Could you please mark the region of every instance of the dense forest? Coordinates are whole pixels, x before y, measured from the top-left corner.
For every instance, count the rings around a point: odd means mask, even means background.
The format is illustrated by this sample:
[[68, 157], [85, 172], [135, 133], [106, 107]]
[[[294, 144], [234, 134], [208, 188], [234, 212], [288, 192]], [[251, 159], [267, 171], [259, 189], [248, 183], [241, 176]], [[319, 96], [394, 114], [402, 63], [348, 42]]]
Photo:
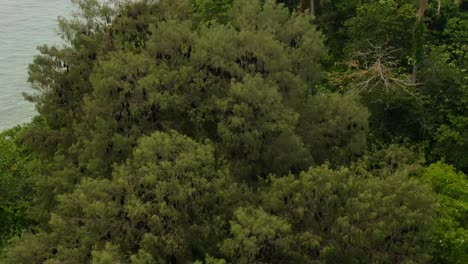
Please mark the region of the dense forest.
[[215, 264], [242, 263], [468, 263], [468, 2], [448, 0], [150, 0], [74, 0], [78, 10], [72, 17], [58, 19], [64, 46], [42, 46], [29, 68], [29, 81], [36, 92], [24, 96], [36, 105], [38, 113], [32, 122], [0, 133], [0, 264], [63, 263], [132, 264], [177, 263]]

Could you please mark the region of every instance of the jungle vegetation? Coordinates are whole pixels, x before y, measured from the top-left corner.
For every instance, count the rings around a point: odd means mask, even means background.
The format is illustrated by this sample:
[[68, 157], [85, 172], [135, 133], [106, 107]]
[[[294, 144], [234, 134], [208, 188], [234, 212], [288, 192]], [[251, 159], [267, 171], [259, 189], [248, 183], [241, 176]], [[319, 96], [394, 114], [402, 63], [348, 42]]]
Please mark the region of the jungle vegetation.
[[0, 133], [0, 263], [15, 264], [48, 263], [143, 264], [172, 263], [222, 264], [235, 263], [468, 263], [468, 4], [462, 1], [442, 0], [300, 0], [115, 0], [109, 3], [97, 0], [73, 0], [79, 11], [72, 17], [59, 19], [60, 36], [67, 42], [64, 46], [42, 46], [29, 68], [29, 81], [35, 91], [24, 96], [36, 105], [38, 114], [32, 122]]

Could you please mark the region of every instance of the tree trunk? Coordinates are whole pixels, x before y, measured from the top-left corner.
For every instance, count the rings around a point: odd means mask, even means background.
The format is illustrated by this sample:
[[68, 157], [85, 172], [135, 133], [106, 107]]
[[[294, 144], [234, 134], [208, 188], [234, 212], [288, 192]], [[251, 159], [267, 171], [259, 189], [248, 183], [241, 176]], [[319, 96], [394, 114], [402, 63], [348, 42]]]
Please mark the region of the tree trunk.
[[440, 16], [441, 8], [441, 0], [438, 0], [438, 2], [437, 15]]
[[425, 11], [427, 7], [428, 0], [421, 0], [419, 9], [417, 14], [418, 22], [421, 21], [421, 20], [424, 15]]
[[311, 15], [314, 16], [315, 16], [315, 9], [314, 0], [310, 0], [310, 7]]
[[428, 0], [421, 0], [419, 9], [418, 10], [417, 15], [417, 19], [414, 38], [415, 62], [414, 62], [412, 75], [413, 83], [417, 83], [418, 67], [421, 63], [423, 59], [423, 41], [424, 43], [423, 37], [424, 31], [422, 18], [423, 18], [426, 8], [427, 8]]
[[305, 0], [300, 0], [300, 12], [302, 12], [302, 14], [305, 10]]

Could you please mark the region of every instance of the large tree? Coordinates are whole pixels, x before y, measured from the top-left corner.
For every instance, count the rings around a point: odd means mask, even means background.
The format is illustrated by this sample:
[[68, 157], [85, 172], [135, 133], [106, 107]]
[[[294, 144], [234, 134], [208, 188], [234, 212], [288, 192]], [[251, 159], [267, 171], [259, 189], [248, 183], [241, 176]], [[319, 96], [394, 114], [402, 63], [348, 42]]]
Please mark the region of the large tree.
[[[45, 76], [53, 76], [80, 89], [76, 94], [60, 94], [64, 100], [74, 100], [73, 112], [67, 111], [63, 123], [47, 118], [54, 113], [44, 109], [27, 137], [30, 143], [53, 140], [56, 144], [42, 150], [49, 154], [58, 153], [66, 169], [74, 168], [63, 184], [69, 185], [77, 181], [76, 172], [97, 177], [109, 177], [112, 163], [124, 161], [130, 154], [139, 137], [156, 131], [173, 129], [199, 140], [210, 139], [217, 145], [219, 155], [231, 161], [234, 174], [251, 182], [261, 175], [301, 170], [312, 164], [314, 159], [319, 162], [334, 161], [329, 157], [314, 157], [321, 146], [302, 143], [308, 134], [302, 127], [315, 128], [303, 122], [298, 122], [303, 114], [309, 117], [323, 115], [309, 105], [321, 76], [319, 62], [325, 52], [322, 35], [311, 22], [310, 16], [290, 12], [273, 1], [246, 1], [238, 0], [221, 13], [205, 14], [208, 2], [198, 1], [195, 6], [189, 1], [163, 1], [156, 3], [151, 1], [125, 2], [113, 8], [92, 2], [80, 1], [85, 19], [64, 23], [64, 34], [70, 37], [71, 46], [63, 50], [47, 48], [61, 54], [65, 52], [80, 54], [81, 48], [94, 53], [82, 60], [73, 56], [71, 63], [78, 64], [75, 70], [87, 75], [76, 80], [70, 74], [75, 68], [66, 63], [58, 64], [46, 72], [36, 72], [43, 69], [42, 62], [50, 64], [54, 57], [41, 55], [36, 63], [31, 66], [33, 81], [44, 94], [35, 99], [41, 107], [64, 109], [61, 102], [46, 101], [60, 92], [57, 82], [45, 83], [39, 80], [50, 80]], [[349, 134], [329, 144], [333, 149], [349, 148], [356, 141], [365, 142], [364, 126], [351, 126]], [[356, 102], [336, 96], [337, 101], [350, 102], [342, 105], [360, 109]], [[76, 46], [79, 38], [84, 38], [91, 48]], [[365, 123], [367, 115], [360, 115], [357, 123]], [[353, 152], [362, 153], [365, 143]], [[90, 31], [82, 34], [82, 27]]]

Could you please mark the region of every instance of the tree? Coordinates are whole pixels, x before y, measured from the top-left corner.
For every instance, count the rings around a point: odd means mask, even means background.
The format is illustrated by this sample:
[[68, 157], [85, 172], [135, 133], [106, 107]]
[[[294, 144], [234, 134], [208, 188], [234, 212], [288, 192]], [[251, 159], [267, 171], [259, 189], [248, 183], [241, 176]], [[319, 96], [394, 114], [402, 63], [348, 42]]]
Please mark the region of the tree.
[[442, 45], [433, 48], [426, 58], [420, 73], [424, 86], [422, 90], [423, 95], [427, 97], [427, 116], [429, 132], [432, 140], [428, 152], [431, 162], [435, 162], [439, 159], [443, 158], [448, 162], [456, 166], [456, 168], [466, 172], [468, 169], [468, 160], [464, 154], [468, 140], [468, 130], [466, 116], [468, 112], [467, 101], [468, 103], [468, 83], [465, 76], [464, 78], [465, 66], [457, 61], [452, 61], [452, 52], [446, 48], [458, 46], [456, 41], [452, 42], [449, 37], [447, 45]]
[[27, 212], [34, 196], [33, 181], [42, 167], [41, 162], [20, 142], [20, 135], [23, 128], [17, 127], [0, 133], [0, 227], [0, 252], [11, 238], [18, 234], [32, 222], [28, 217]]
[[439, 263], [465, 263], [468, 259], [468, 220], [466, 216], [468, 215], [468, 181], [466, 175], [461, 172], [457, 172], [454, 167], [440, 162], [438, 162], [430, 165], [422, 176], [422, 179], [428, 182], [437, 195], [440, 206], [437, 213], [438, 217], [438, 223], [436, 227], [436, 232], [433, 238], [433, 244], [435, 252], [435, 260]]
[[[225, 166], [216, 162], [212, 146], [198, 143], [175, 132], [165, 133], [157, 132], [149, 136], [141, 138], [132, 158], [125, 163], [115, 168], [113, 179], [86, 179], [71, 193], [58, 197], [59, 204], [53, 213], [50, 222], [50, 232], [23, 236], [8, 253], [7, 262], [22, 263], [41, 262], [56, 263], [60, 262], [75, 263], [93, 262], [100, 263], [113, 263], [117, 261], [137, 263], [146, 259], [152, 263], [176, 262], [184, 263], [190, 260], [203, 259], [206, 254], [217, 255], [216, 246], [227, 233], [226, 226], [234, 208], [249, 200], [249, 195], [245, 188], [235, 183]], [[33, 244], [27, 257], [22, 255], [25, 246]]]
[[225, 1], [221, 0], [195, 0], [195, 5], [197, 9], [197, 13], [201, 16], [203, 20], [208, 22], [212, 21], [216, 21], [222, 23], [226, 23], [228, 20], [228, 10], [231, 8], [234, 1], [232, 0]]
[[[228, 148], [220, 148], [220, 154], [228, 159], [240, 157], [240, 165], [232, 163], [237, 168], [245, 168], [245, 174], [238, 175], [254, 181], [259, 174], [266, 175], [276, 169], [267, 166], [274, 163], [270, 159], [282, 152], [291, 153], [302, 153], [303, 159], [299, 165], [295, 162], [283, 163], [283, 171], [294, 170], [310, 165], [308, 151], [304, 149], [302, 139], [295, 134], [297, 109], [320, 76], [318, 62], [324, 51], [321, 35], [310, 22], [310, 17], [289, 13], [286, 8], [277, 5], [272, 1], [267, 1], [262, 5], [256, 1], [242, 1], [238, 0], [226, 13], [230, 27], [213, 21], [208, 25], [195, 22], [193, 11], [189, 4], [162, 2], [148, 8], [144, 5], [124, 6], [123, 12], [135, 12], [143, 7], [161, 14], [152, 20], [146, 18], [148, 10], [142, 11], [136, 19], [143, 23], [140, 27], [149, 29], [147, 34], [137, 38], [132, 35], [133, 23], [125, 23], [129, 29], [118, 31], [126, 41], [139, 43], [136, 48], [125, 48], [116, 52], [111, 52], [95, 65], [89, 79], [92, 90], [84, 99], [82, 114], [76, 123], [76, 142], [71, 149], [77, 157], [77, 166], [89, 174], [108, 175], [114, 162], [121, 162], [129, 156], [136, 141], [140, 136], [149, 134], [155, 131], [173, 129], [199, 140], [208, 138], [220, 146], [250, 140], [250, 146], [260, 146], [254, 149], [245, 148], [252, 153], [231, 153], [235, 150]], [[250, 134], [258, 134], [250, 139], [242, 139], [246, 134], [231, 133], [233, 140], [226, 137], [226, 120], [237, 111], [233, 108], [244, 107], [248, 94], [247, 88], [256, 93], [255, 89], [261, 92], [255, 97], [259, 102], [251, 101], [250, 111], [259, 111], [268, 115], [267, 107], [278, 107], [278, 116], [267, 117], [285, 123], [276, 128], [267, 127], [271, 121], [264, 122], [261, 115], [252, 115], [246, 122], [263, 124]], [[262, 148], [280, 140], [287, 149]], [[240, 99], [236, 98], [240, 82], [247, 82]], [[121, 17], [117, 17], [111, 28], [118, 27]], [[272, 84], [275, 91], [261, 87]], [[249, 81], [249, 77], [263, 81]]]
[[261, 191], [261, 209], [246, 209], [236, 212], [237, 219], [230, 223], [232, 238], [227, 239], [222, 248], [229, 251], [228, 260], [241, 263], [251, 263], [257, 261], [293, 263], [357, 263], [361, 262], [396, 263], [408, 261], [423, 262], [430, 259], [425, 248], [430, 238], [432, 225], [434, 218], [434, 198], [429, 189], [418, 180], [409, 178], [402, 170], [386, 175], [368, 170], [360, 164], [351, 169], [331, 170], [325, 166], [310, 169], [297, 175], [270, 178], [270, 182]]
[[414, 17], [415, 9], [412, 4], [403, 3], [401, 4], [395, 1], [373, 1], [363, 4], [357, 7], [355, 16], [344, 23], [348, 30], [350, 41], [347, 48], [350, 55], [357, 51], [365, 52], [369, 48], [369, 44], [377, 46], [384, 46], [397, 49], [393, 55], [399, 58], [404, 58], [409, 55], [413, 45], [412, 41], [413, 31], [415, 25], [415, 21]]
[[258, 74], [257, 76], [244, 78], [243, 83], [233, 84], [230, 90], [228, 100], [221, 102], [225, 107], [223, 111], [226, 115], [218, 125], [218, 131], [221, 142], [219, 148], [227, 153], [227, 158], [232, 164], [232, 170], [237, 175], [264, 175], [269, 172], [286, 173], [290, 170], [299, 171], [307, 167], [312, 163], [310, 155], [299, 137], [294, 134], [294, 130], [297, 120], [297, 114], [290, 109], [282, 105], [280, 92], [274, 84], [265, 82]]
[[321, 164], [328, 162], [335, 166], [340, 166], [347, 165], [358, 158], [365, 154], [367, 147], [367, 141], [369, 112], [363, 106], [358, 103], [358, 98], [350, 94], [345, 95], [335, 94], [319, 94], [309, 99], [304, 107], [304, 109], [300, 116], [297, 132], [303, 139], [306, 146], [310, 151], [316, 163]]

